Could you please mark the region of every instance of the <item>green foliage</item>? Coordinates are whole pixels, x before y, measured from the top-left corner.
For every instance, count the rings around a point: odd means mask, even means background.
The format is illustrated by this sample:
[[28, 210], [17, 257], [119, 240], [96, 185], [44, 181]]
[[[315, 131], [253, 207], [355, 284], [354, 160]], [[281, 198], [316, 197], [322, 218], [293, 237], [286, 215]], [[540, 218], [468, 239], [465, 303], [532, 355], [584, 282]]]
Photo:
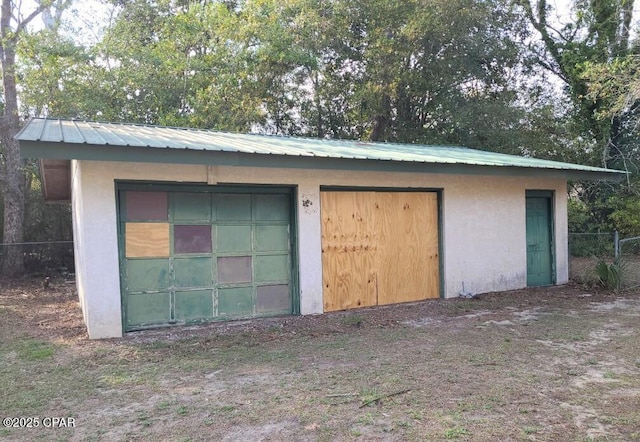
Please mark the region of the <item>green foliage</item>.
[[569, 232], [594, 233], [589, 230], [593, 227], [593, 220], [588, 207], [582, 200], [575, 198], [569, 198], [567, 202], [568, 220], [568, 228]]
[[595, 269], [599, 284], [603, 287], [610, 290], [618, 289], [620, 286], [621, 280], [624, 270], [624, 264], [621, 258], [617, 258], [611, 263], [609, 263], [603, 259], [598, 260]]
[[72, 240], [71, 207], [67, 204], [47, 204], [44, 200], [41, 181], [39, 164], [36, 160], [31, 160], [26, 163], [25, 172], [26, 177], [25, 206], [25, 241], [46, 241], [50, 240], [61, 241], [65, 241]]
[[570, 256], [575, 257], [604, 256], [613, 256], [614, 252], [614, 243], [613, 234], [569, 234], [569, 252]]
[[97, 95], [91, 80], [93, 60], [91, 54], [84, 48], [70, 40], [46, 30], [31, 34], [25, 34], [18, 44], [18, 51], [21, 61], [17, 72], [18, 78], [23, 87], [21, 91], [21, 102], [26, 113], [38, 115], [53, 115], [57, 117], [74, 117], [87, 118], [95, 116], [101, 103], [90, 99]]
[[640, 57], [636, 54], [629, 54], [601, 63], [588, 61], [583, 64], [581, 78], [587, 82], [588, 90], [587, 99], [596, 102], [606, 103], [606, 105], [601, 105], [596, 116], [601, 119], [608, 119], [630, 111], [629, 107], [640, 98], [640, 78], [637, 74], [640, 70]]
[[608, 204], [612, 209], [609, 219], [614, 228], [619, 231], [622, 237], [631, 237], [640, 236], [640, 196], [635, 194], [621, 193], [613, 196], [608, 200]]
[[614, 246], [613, 229], [608, 229], [609, 226], [597, 221], [593, 211], [584, 201], [573, 197], [569, 197], [567, 207], [568, 211], [569, 243], [569, 254], [573, 257], [606, 256], [613, 256], [614, 252]]
[[[638, 129], [640, 120], [640, 93], [638, 47], [639, 41], [633, 31], [635, 20], [634, 2], [625, 0], [577, 1], [571, 4], [573, 19], [558, 23], [555, 7], [547, 0], [517, 0], [539, 36], [540, 40], [532, 40], [532, 49], [543, 55], [536, 57], [537, 64], [564, 83], [567, 102], [563, 115], [570, 118], [575, 126], [574, 140], [582, 140], [563, 145], [564, 151], [573, 151], [581, 163], [620, 169], [636, 173], [640, 164], [640, 149]], [[637, 191], [639, 183], [629, 180], [616, 186], [606, 183], [577, 183], [578, 197], [588, 206], [592, 220], [591, 229], [612, 229], [616, 227], [630, 231], [635, 228], [630, 223], [634, 198], [630, 195]]]
[[30, 51], [25, 48], [24, 80], [33, 85], [27, 102], [31, 113], [242, 131], [252, 130], [293, 135], [452, 144], [516, 153], [554, 150], [548, 131], [558, 117], [551, 112], [531, 113], [531, 106], [539, 106], [526, 95], [527, 84], [513, 81], [513, 72], [526, 70], [526, 56], [521, 48], [529, 33], [525, 20], [506, 1], [440, 0], [398, 2], [341, 0], [329, 2], [318, 0], [247, 0], [239, 2], [177, 2], [136, 0], [122, 3], [122, 9], [100, 44], [90, 49], [77, 48], [65, 41], [36, 36]]

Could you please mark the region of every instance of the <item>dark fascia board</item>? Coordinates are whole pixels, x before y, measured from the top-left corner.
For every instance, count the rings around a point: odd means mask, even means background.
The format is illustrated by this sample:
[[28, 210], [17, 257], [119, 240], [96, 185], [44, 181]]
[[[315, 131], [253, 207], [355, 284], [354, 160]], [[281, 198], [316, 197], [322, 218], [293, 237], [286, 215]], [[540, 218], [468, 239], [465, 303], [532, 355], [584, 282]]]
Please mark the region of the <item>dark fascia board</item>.
[[417, 173], [539, 177], [582, 180], [597, 180], [620, 181], [626, 174], [620, 171], [602, 172], [582, 170], [533, 168], [510, 166], [489, 166], [458, 163], [428, 163], [381, 160], [354, 159], [244, 153], [223, 151], [211, 151], [144, 147], [114, 146], [62, 143], [48, 143], [40, 141], [20, 141], [21, 154], [23, 158], [71, 159], [81, 160], [131, 162], [212, 165], [251, 167], [294, 168], [305, 169], [371, 171]]

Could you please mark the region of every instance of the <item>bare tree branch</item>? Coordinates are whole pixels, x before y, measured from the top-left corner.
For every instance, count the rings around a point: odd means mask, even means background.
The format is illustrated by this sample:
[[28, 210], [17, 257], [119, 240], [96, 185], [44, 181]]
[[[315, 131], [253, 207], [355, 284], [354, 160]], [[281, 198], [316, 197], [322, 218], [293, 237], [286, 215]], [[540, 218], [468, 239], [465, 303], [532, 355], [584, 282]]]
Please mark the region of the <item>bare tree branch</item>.
[[15, 31], [10, 40], [15, 43], [19, 37], [19, 36], [22, 31], [30, 22], [44, 11], [48, 7], [41, 3], [40, 5], [25, 18], [17, 24]]

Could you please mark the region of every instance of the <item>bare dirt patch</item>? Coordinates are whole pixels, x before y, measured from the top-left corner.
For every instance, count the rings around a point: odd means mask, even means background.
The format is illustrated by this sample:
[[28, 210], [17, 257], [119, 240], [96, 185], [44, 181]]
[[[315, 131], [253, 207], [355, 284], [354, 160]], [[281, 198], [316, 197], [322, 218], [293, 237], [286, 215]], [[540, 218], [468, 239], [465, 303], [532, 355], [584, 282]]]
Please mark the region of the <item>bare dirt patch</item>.
[[168, 328], [132, 333], [121, 339], [88, 341], [73, 284], [55, 280], [47, 291], [38, 280], [0, 282], [0, 370], [2, 417], [73, 417], [75, 428], [0, 428], [0, 438], [22, 441], [43, 440], [203, 440], [291, 440], [314, 441], [353, 440], [636, 440], [640, 438], [640, 330], [640, 293], [603, 293], [574, 285], [482, 295], [477, 299], [440, 300], [307, 317], [291, 317]]

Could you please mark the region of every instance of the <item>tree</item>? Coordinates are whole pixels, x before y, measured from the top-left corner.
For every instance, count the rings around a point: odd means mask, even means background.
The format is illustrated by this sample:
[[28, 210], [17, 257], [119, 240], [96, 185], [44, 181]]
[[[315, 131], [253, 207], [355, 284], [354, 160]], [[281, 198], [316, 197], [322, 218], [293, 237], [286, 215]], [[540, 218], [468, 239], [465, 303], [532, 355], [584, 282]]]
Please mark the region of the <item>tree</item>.
[[[637, 80], [638, 70], [637, 57], [640, 52], [640, 43], [634, 36], [634, 0], [607, 0], [575, 1], [572, 5], [571, 18], [567, 21], [558, 20], [555, 9], [545, 0], [518, 0], [530, 23], [538, 32], [540, 39], [532, 44], [539, 65], [556, 76], [564, 84], [566, 95], [571, 100], [567, 114], [578, 128], [575, 138], [588, 141], [586, 152], [582, 156], [584, 162], [595, 165], [626, 170], [633, 173], [638, 171], [640, 164], [640, 149], [638, 133], [638, 123], [640, 115], [640, 97]], [[632, 176], [621, 185], [606, 183], [575, 183], [574, 191], [586, 204], [593, 224], [605, 229], [620, 228], [629, 231], [627, 227], [632, 224], [624, 219], [636, 217], [640, 187], [637, 180]]]
[[[617, 166], [635, 175], [640, 169], [640, 53], [617, 57], [602, 63], [594, 62], [585, 62], [582, 77], [587, 86], [587, 93], [585, 99], [593, 103], [598, 103], [598, 108], [592, 117], [606, 127], [610, 125], [612, 131], [616, 132], [616, 144], [609, 140], [610, 148], [614, 151], [609, 155], [619, 160]], [[637, 177], [627, 177], [627, 192], [634, 192], [632, 181], [638, 182]], [[635, 192], [640, 195], [640, 186], [636, 186]]]
[[[30, 14], [24, 18], [16, 17], [19, 13], [11, 0], [2, 0], [0, 15], [0, 62], [2, 70], [3, 102], [2, 115], [0, 119], [0, 144], [2, 148], [2, 162], [0, 172], [0, 180], [3, 188], [4, 214], [3, 243], [20, 243], [23, 239], [24, 207], [24, 181], [23, 162], [20, 156], [18, 142], [12, 138], [18, 132], [20, 124], [18, 110], [17, 90], [15, 73], [16, 59], [16, 45], [27, 24], [46, 8], [41, 4]], [[12, 276], [22, 272], [23, 266], [20, 249], [15, 247], [7, 247], [2, 263], [2, 274]]]
[[221, 2], [150, 0], [119, 1], [120, 12], [98, 46], [84, 50], [67, 41], [54, 45], [48, 36], [27, 47], [35, 48], [23, 72], [31, 87], [25, 90], [34, 111], [83, 118], [196, 127], [238, 131], [255, 130], [277, 134], [406, 142], [453, 144], [512, 153], [562, 155], [548, 140], [547, 131], [552, 127], [558, 139], [568, 137], [562, 125], [552, 125], [557, 116], [548, 104], [533, 98], [527, 56], [522, 48], [529, 31], [526, 20], [505, 0], [405, 0], [401, 2], [342, 0], [244, 0]]
[[612, 103], [610, 99], [590, 93], [591, 85], [597, 66], [615, 67], [620, 61], [640, 51], [638, 41], [634, 41], [632, 30], [634, 7], [634, 0], [596, 0], [588, 2], [577, 1], [573, 4], [572, 19], [567, 23], [559, 23], [552, 18], [556, 12], [546, 0], [520, 0], [519, 2], [531, 24], [539, 32], [540, 40], [534, 44], [538, 52], [538, 63], [549, 71], [554, 73], [565, 85], [575, 111], [575, 117], [583, 124], [583, 132], [594, 139], [598, 147], [592, 158], [592, 163], [608, 167], [618, 166], [631, 153], [632, 149], [627, 149], [625, 143], [629, 127], [626, 123], [627, 118], [635, 118], [640, 110], [640, 100], [636, 99], [606, 120], [601, 117], [611, 109]]
[[[524, 57], [520, 47], [528, 32], [525, 21], [503, 0], [478, 1], [474, 0], [408, 0], [404, 2], [340, 0], [249, 0], [232, 2], [136, 1], [124, 2], [119, 17], [92, 54], [93, 72], [87, 72], [85, 81], [91, 83], [91, 103], [101, 103], [103, 119], [245, 131], [256, 130], [279, 134], [411, 142], [458, 144], [516, 153], [524, 152], [525, 146], [512, 135], [515, 130], [532, 134], [528, 141], [538, 141], [536, 123], [519, 103], [523, 86], [514, 81], [514, 72], [522, 70]], [[521, 122], [531, 121], [531, 130]]]
[[[24, 215], [25, 185], [24, 163], [20, 156], [19, 145], [13, 138], [20, 128], [20, 121], [18, 111], [18, 92], [16, 76], [16, 57], [17, 45], [27, 32], [27, 26], [37, 17], [50, 8], [57, 10], [65, 6], [70, 2], [63, 0], [52, 1], [42, 0], [35, 2], [35, 8], [25, 15], [20, 3], [9, 0], [2, 0], [0, 8], [0, 64], [2, 71], [2, 85], [3, 99], [0, 120], [0, 146], [1, 150], [0, 173], [0, 184], [3, 191], [4, 210], [3, 242], [9, 244], [22, 242], [24, 237]], [[2, 273], [11, 276], [21, 273], [24, 265], [19, 247], [7, 247], [2, 262]], [[46, 16], [51, 19], [56, 16], [57, 12]]]
[[69, 38], [44, 28], [44, 30], [23, 35], [17, 47], [19, 62], [16, 69], [17, 76], [21, 86], [20, 98], [22, 114], [44, 117], [51, 116], [63, 118], [95, 118], [102, 104], [96, 99], [96, 94], [92, 87], [95, 82], [87, 80], [95, 76], [95, 71], [92, 65], [94, 60], [88, 49], [78, 45]]

